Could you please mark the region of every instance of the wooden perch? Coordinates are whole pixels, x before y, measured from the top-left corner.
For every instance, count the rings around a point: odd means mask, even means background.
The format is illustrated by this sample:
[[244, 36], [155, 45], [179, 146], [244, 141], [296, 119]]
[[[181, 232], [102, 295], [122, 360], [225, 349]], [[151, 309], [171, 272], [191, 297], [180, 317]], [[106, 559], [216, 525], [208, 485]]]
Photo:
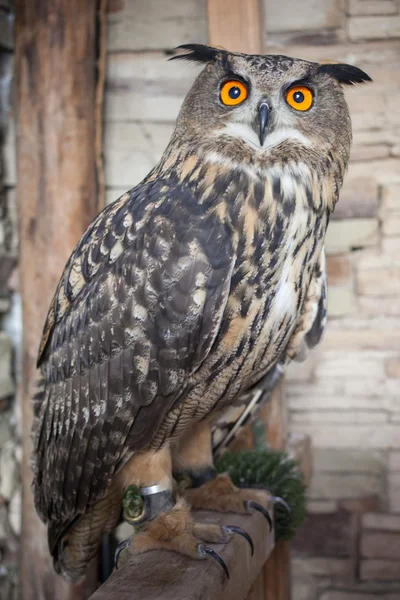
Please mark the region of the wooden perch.
[[[35, 392], [37, 351], [47, 312], [66, 261], [78, 240], [99, 209], [97, 187], [95, 133], [97, 22], [97, 0], [16, 0], [16, 61], [17, 149], [20, 258], [20, 278], [23, 312], [22, 382], [19, 399], [23, 422], [22, 438], [24, 452], [22, 468], [23, 492], [21, 550], [21, 599], [26, 600], [80, 600], [87, 597], [95, 588], [97, 571], [79, 586], [69, 585], [55, 573], [48, 549], [46, 529], [34, 510], [31, 487], [32, 473], [30, 466], [33, 397]], [[98, 114], [101, 107], [101, 80], [97, 90]]]
[[[230, 575], [229, 581], [219, 564], [211, 558], [197, 561], [176, 553], [162, 551], [150, 552], [134, 557], [124, 566], [113, 573], [106, 583], [91, 596], [91, 600], [173, 600], [243, 600], [259, 573], [274, 547], [274, 531], [270, 532], [268, 524], [264, 516], [259, 513], [248, 515], [227, 514], [199, 511], [194, 514], [197, 521], [218, 523], [222, 525], [236, 525], [248, 532], [254, 543], [254, 556], [251, 557], [250, 547], [244, 538], [234, 534], [226, 545], [213, 545], [214, 549], [220, 553], [228, 568]], [[269, 509], [272, 516], [273, 510], [272, 504]]]

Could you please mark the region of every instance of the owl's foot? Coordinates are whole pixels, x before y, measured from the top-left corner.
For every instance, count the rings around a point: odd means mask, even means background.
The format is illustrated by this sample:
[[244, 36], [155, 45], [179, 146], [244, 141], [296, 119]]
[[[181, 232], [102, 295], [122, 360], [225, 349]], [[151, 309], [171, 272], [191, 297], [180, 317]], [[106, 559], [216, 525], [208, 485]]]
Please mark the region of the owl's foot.
[[273, 496], [266, 490], [247, 488], [242, 489], [235, 486], [230, 478], [227, 474], [221, 474], [205, 483], [199, 487], [186, 489], [184, 493], [184, 497], [190, 504], [192, 508], [199, 509], [213, 510], [221, 512], [232, 512], [242, 514], [247, 514], [255, 510], [262, 512], [270, 524], [270, 529], [272, 529], [272, 519], [266, 507], [271, 503], [282, 503], [288, 511], [290, 510], [286, 502], [280, 498]]
[[190, 508], [184, 499], [180, 497], [172, 509], [161, 513], [157, 517], [141, 526], [140, 530], [131, 537], [121, 543], [116, 550], [115, 559], [116, 569], [131, 556], [154, 550], [171, 550], [191, 557], [195, 559], [205, 559], [210, 556], [220, 564], [229, 579], [229, 572], [221, 556], [206, 544], [211, 543], [227, 543], [231, 535], [238, 534], [245, 538], [250, 546], [252, 555], [254, 550], [251, 538], [244, 530], [235, 526], [220, 526], [215, 524], [195, 523], [191, 515]]

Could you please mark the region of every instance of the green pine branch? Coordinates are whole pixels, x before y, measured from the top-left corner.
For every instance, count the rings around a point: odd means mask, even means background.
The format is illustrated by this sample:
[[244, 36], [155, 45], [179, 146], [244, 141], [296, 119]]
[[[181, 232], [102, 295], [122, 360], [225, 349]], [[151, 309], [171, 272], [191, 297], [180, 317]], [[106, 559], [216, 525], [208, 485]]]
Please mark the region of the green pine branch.
[[294, 537], [296, 530], [306, 517], [306, 487], [303, 475], [300, 470], [297, 461], [288, 458], [287, 453], [274, 451], [270, 449], [258, 449], [234, 453], [229, 451], [219, 459], [216, 466], [219, 473], [227, 472], [238, 487], [255, 487], [266, 488], [274, 495], [283, 498], [292, 510], [289, 514], [281, 504], [275, 504], [275, 517], [276, 539], [288, 540]]

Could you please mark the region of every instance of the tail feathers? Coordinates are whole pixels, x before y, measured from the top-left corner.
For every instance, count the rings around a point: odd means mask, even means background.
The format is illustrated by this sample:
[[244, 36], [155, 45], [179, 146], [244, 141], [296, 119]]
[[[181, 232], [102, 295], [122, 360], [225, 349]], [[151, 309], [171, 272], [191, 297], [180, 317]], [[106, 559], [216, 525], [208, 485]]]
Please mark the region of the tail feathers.
[[39, 416], [40, 411], [44, 397], [45, 393], [45, 381], [43, 377], [37, 381], [36, 387], [36, 391], [32, 399], [34, 417], [36, 420]]
[[[79, 583], [85, 575], [88, 565], [98, 553], [103, 535], [114, 531], [120, 519], [123, 491], [118, 488], [94, 505], [88, 508], [83, 515], [78, 515], [74, 520], [53, 522], [48, 524], [48, 538], [50, 551], [53, 557], [54, 569], [68, 581], [74, 583]], [[103, 577], [110, 574], [110, 556], [107, 559], [104, 563]]]
[[89, 562], [96, 554], [99, 540], [94, 544], [89, 541], [85, 544], [78, 533], [78, 538], [76, 538], [74, 528], [67, 533], [51, 543], [54, 538], [54, 531], [50, 524], [48, 532], [49, 545], [53, 560], [54, 570], [68, 582], [73, 584], [77, 584], [81, 583], [85, 575]]

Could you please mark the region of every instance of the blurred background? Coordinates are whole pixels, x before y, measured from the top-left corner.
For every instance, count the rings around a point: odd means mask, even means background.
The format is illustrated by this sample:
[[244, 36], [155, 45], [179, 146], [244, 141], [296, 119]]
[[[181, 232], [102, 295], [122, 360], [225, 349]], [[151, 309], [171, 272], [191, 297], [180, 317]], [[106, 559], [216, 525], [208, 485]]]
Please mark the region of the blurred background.
[[[289, 367], [283, 386], [290, 437], [310, 441], [312, 472], [308, 493], [308, 518], [292, 546], [292, 600], [363, 600], [379, 597], [388, 600], [400, 599], [400, 140], [400, 1], [388, 0], [263, 0], [260, 28], [263, 52], [286, 54], [310, 60], [334, 59], [359, 66], [371, 76], [374, 83], [346, 91], [353, 121], [354, 139], [349, 170], [327, 237], [329, 288], [328, 328], [323, 341], [306, 362]], [[104, 184], [107, 203], [138, 183], [157, 162], [169, 140], [183, 98], [199, 68], [182, 62], [165, 62], [175, 45], [191, 42], [209, 43], [211, 0], [173, 0], [109, 0], [106, 9], [105, 77], [103, 123]], [[15, 145], [16, 117], [14, 74], [14, 5], [9, 0], [0, 0], [0, 499], [0, 598], [18, 598], [18, 562], [21, 528], [21, 404], [14, 399], [21, 378], [22, 330], [16, 185], [18, 186]], [[233, 39], [228, 49], [240, 49], [240, 39]], [[66, 249], [66, 259], [74, 244]], [[47, 307], [51, 297], [42, 300]]]

